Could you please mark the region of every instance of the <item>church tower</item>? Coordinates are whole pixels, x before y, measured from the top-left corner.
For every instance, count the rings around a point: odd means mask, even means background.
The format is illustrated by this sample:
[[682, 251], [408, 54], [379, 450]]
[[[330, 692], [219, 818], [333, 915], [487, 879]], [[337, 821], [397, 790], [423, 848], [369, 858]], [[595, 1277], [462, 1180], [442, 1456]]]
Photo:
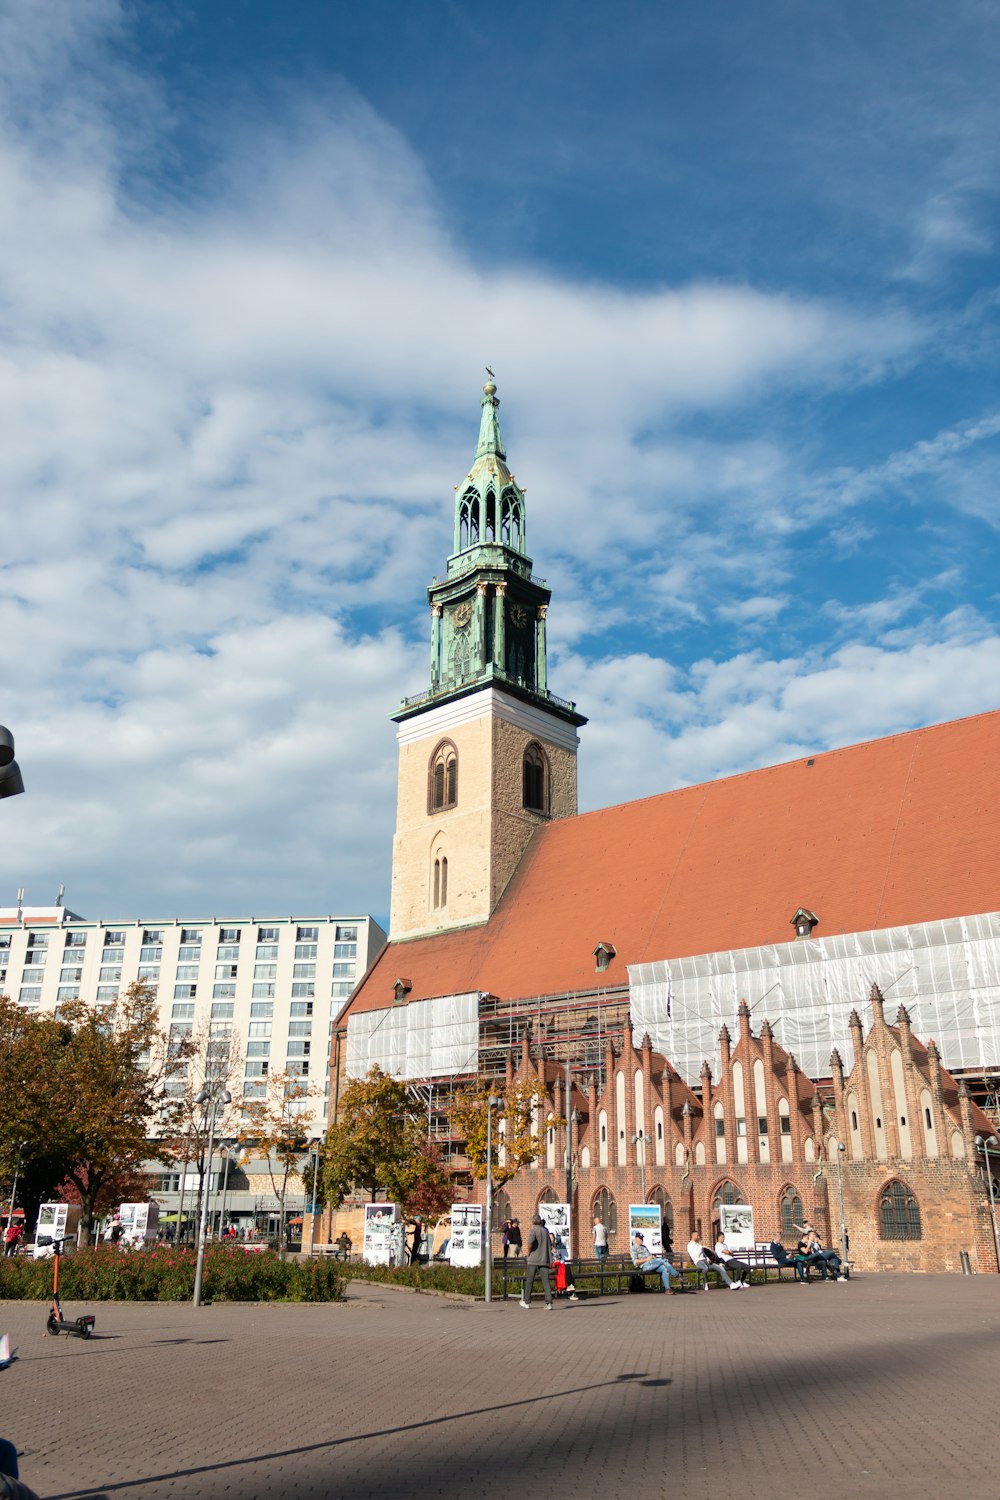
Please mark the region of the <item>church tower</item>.
[[398, 726], [399, 764], [390, 930], [393, 940], [487, 921], [516, 867], [535, 828], [550, 819], [576, 815], [578, 730], [587, 720], [547, 689], [546, 618], [551, 592], [536, 576], [525, 548], [525, 494], [508, 468], [499, 426], [497, 389], [491, 378], [483, 388], [480, 434], [472, 469], [456, 489], [453, 550], [444, 580], [435, 579], [428, 590], [431, 619], [430, 687], [426, 693], [404, 700], [393, 717]]

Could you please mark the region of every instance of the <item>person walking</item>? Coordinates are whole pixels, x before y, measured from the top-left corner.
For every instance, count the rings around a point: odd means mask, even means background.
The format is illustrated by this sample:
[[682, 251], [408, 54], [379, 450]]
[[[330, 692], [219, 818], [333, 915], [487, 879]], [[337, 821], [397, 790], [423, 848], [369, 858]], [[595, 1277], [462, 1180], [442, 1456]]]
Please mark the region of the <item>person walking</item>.
[[595, 1216], [593, 1224], [593, 1240], [595, 1255], [598, 1260], [605, 1260], [608, 1255], [608, 1235], [607, 1228], [600, 1216]]
[[4, 1240], [4, 1257], [14, 1257], [23, 1231], [23, 1223], [12, 1219], [6, 1230]]
[[540, 1215], [535, 1213], [529, 1232], [527, 1246], [527, 1266], [523, 1293], [519, 1305], [528, 1311], [529, 1307], [536, 1273], [539, 1274], [545, 1299], [546, 1310], [552, 1310], [553, 1305], [551, 1276], [552, 1250], [550, 1234]]
[[515, 1258], [520, 1258], [523, 1251], [523, 1244], [522, 1231], [517, 1217], [511, 1219], [508, 1231], [508, 1238], [511, 1252]]

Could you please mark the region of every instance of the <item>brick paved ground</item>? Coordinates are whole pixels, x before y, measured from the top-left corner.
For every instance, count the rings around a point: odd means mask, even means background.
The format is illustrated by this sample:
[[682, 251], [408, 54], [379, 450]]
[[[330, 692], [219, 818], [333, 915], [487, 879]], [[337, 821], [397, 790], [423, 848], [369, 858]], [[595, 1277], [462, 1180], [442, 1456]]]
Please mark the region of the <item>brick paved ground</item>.
[[610, 1298], [523, 1312], [513, 1303], [487, 1306], [358, 1286], [343, 1306], [291, 1307], [97, 1305], [97, 1337], [91, 1342], [43, 1337], [45, 1310], [40, 1304], [0, 1303], [0, 1331], [10, 1331], [20, 1358], [0, 1376], [0, 1428], [24, 1450], [21, 1476], [47, 1500], [98, 1494], [121, 1500], [184, 1496], [295, 1496], [296, 1500], [492, 1496], [574, 1497], [769, 1500], [804, 1491], [827, 1500], [901, 1496], [912, 1489], [947, 1500], [1000, 1493], [989, 1435], [994, 1412], [1000, 1328], [1000, 1278], [870, 1276], [842, 1284]]

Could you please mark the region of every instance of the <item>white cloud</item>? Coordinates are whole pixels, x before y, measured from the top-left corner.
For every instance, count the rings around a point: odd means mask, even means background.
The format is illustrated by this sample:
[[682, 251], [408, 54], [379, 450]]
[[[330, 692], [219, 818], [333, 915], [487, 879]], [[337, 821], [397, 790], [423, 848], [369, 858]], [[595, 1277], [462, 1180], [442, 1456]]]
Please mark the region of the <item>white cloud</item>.
[[[451, 489], [471, 460], [481, 360], [491, 358], [518, 414], [515, 467], [528, 482], [531, 537], [555, 563], [563, 593], [563, 640], [593, 638], [648, 614], [651, 634], [666, 621], [766, 621], [783, 603], [780, 548], [792, 467], [779, 442], [759, 433], [724, 444], [682, 434], [684, 420], [770, 395], [857, 386], [918, 346], [924, 332], [906, 314], [831, 304], [798, 292], [694, 283], [636, 292], [472, 259], [453, 243], [424, 169], [405, 142], [348, 91], [263, 121], [231, 120], [205, 191], [187, 197], [157, 166], [170, 111], [147, 80], [114, 59], [106, 38], [127, 25], [112, 0], [10, 5], [3, 21], [0, 121], [1, 420], [7, 507], [0, 577], [0, 631], [19, 647], [5, 656], [4, 718], [14, 727], [29, 795], [4, 805], [7, 868], [34, 900], [65, 879], [70, 904], [95, 914], [386, 906], [396, 753], [387, 710], [426, 683], [426, 644], [400, 634], [400, 620], [423, 620], [422, 588], [448, 550]], [[747, 656], [678, 671], [639, 651], [591, 665], [554, 645], [561, 681], [592, 714], [584, 777], [600, 801], [773, 756], [831, 714], [828, 736], [863, 718], [850, 687], [883, 690], [877, 660], [843, 656], [803, 676], [801, 664]], [[912, 647], [912, 680], [949, 686], [942, 703], [955, 702], [962, 676]], [[897, 685], [879, 704], [882, 724], [926, 699]], [[888, 468], [833, 480], [847, 497], [892, 479]], [[711, 581], [722, 577], [731, 591], [716, 609]]]

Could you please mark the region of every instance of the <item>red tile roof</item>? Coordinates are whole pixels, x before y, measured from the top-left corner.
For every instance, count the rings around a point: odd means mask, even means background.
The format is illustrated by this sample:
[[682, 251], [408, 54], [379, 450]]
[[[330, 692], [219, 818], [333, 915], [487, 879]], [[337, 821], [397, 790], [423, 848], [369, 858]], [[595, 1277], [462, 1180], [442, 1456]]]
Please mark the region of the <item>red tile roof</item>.
[[[402, 972], [413, 982], [409, 1000], [480, 990], [511, 999], [626, 984], [628, 964], [795, 940], [789, 920], [800, 905], [819, 915], [816, 938], [1000, 909], [1000, 712], [991, 712], [584, 814], [539, 827], [490, 921], [475, 928], [388, 944], [349, 1005], [350, 1010], [380, 1008], [392, 1001], [392, 982]], [[592, 950], [600, 941], [613, 944], [618, 953], [606, 974], [596, 974]]]

